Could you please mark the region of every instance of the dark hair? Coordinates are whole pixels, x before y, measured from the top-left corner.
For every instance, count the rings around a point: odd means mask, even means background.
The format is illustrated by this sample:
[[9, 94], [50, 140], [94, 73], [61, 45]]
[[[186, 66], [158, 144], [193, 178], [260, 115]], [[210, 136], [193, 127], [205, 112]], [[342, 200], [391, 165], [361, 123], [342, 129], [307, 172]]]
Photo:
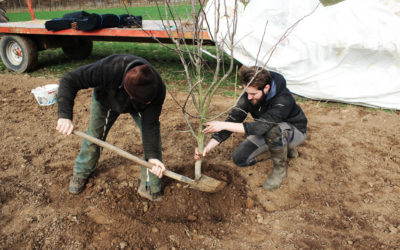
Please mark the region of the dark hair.
[[250, 81], [254, 77], [253, 81], [249, 84], [249, 86], [257, 88], [258, 90], [262, 90], [266, 85], [270, 85], [271, 83], [271, 78], [270, 73], [266, 70], [260, 67], [255, 66], [247, 67], [243, 65], [240, 69], [239, 71], [239, 75], [241, 79], [241, 84], [245, 86], [247, 86]]

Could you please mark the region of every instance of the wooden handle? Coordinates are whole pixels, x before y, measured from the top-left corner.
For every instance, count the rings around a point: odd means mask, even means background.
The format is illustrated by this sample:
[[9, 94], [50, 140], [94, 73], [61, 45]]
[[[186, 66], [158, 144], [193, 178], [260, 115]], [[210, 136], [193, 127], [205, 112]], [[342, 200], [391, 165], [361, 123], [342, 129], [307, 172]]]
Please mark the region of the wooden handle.
[[120, 155], [133, 161], [150, 169], [154, 166], [153, 165], [146, 161], [114, 146], [106, 142], [89, 135], [80, 131], [74, 130], [73, 133], [78, 136], [89, 141], [98, 145], [104, 148], [106, 148], [119, 154]]
[[[137, 163], [146, 167], [150, 169], [154, 166], [152, 164], [142, 159], [116, 147], [104, 141], [98, 139], [92, 136], [86, 134], [80, 131], [74, 130], [73, 133], [78, 136], [91, 142], [115, 152], [120, 155]], [[192, 184], [196, 182], [194, 180], [187, 177], [168, 170], [165, 170], [164, 175], [176, 180], [184, 182], [188, 184]]]

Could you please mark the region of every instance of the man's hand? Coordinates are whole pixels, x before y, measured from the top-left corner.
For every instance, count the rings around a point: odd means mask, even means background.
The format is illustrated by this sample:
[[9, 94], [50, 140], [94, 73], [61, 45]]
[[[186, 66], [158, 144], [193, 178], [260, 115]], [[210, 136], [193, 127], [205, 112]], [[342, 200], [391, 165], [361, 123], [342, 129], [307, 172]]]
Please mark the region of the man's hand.
[[199, 152], [197, 146], [195, 149], [194, 160], [196, 161], [201, 159], [201, 158], [206, 156], [207, 154], [211, 149], [209, 149], [206, 147], [204, 148], [203, 153], [201, 153]]
[[201, 131], [204, 133], [213, 133], [218, 132], [225, 129], [226, 122], [218, 121], [213, 121], [203, 124], [207, 127]]
[[70, 135], [72, 132], [74, 128], [74, 126], [71, 120], [70, 119], [60, 118], [57, 123], [56, 130], [65, 135]]
[[201, 158], [206, 156], [212, 149], [218, 145], [219, 145], [219, 142], [216, 140], [212, 138], [208, 143], [204, 149], [203, 148], [203, 153], [201, 153], [199, 152], [197, 146], [195, 149], [194, 160], [196, 161], [201, 159]]
[[159, 178], [162, 178], [163, 174], [166, 169], [163, 163], [157, 159], [149, 159], [148, 162], [154, 165], [150, 171], [150, 172], [155, 175]]
[[222, 121], [213, 121], [203, 124], [207, 127], [201, 131], [204, 133], [214, 133], [218, 132], [222, 130], [227, 130], [231, 132], [244, 134], [245, 132], [244, 126], [243, 123], [226, 122]]

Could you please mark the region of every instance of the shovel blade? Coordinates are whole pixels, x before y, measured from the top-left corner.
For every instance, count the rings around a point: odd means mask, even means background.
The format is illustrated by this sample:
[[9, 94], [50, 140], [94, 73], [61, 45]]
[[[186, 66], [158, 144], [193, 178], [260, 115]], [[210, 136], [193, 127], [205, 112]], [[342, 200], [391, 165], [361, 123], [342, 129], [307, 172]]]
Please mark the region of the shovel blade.
[[193, 179], [168, 170], [164, 171], [164, 175], [174, 179], [185, 183], [190, 185], [189, 186], [190, 188], [195, 189], [201, 191], [213, 193], [217, 192], [221, 190], [225, 187], [227, 183], [213, 178], [205, 175], [200, 175], [202, 176], [198, 179], [193, 180]]
[[205, 175], [201, 175], [201, 178], [194, 180], [194, 182], [195, 183], [191, 184], [191, 188], [201, 191], [206, 192], [213, 193], [217, 192], [221, 190], [225, 187], [227, 183], [213, 178]]

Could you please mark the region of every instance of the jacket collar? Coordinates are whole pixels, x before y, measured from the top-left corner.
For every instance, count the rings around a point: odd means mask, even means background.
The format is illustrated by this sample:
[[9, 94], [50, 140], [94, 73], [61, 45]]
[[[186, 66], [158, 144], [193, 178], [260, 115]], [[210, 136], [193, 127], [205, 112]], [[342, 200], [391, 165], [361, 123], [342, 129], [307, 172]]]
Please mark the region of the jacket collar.
[[276, 94], [276, 86], [275, 81], [276, 80], [272, 79], [269, 92], [267, 96], [265, 97], [265, 101], [268, 101], [273, 98]]

